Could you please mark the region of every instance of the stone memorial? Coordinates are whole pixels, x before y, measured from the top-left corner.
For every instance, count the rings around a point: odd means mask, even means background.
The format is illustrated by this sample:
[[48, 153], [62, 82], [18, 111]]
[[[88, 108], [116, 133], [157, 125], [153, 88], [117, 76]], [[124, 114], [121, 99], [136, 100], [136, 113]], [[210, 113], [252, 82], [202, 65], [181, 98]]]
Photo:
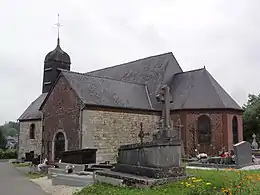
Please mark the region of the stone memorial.
[[78, 164], [87, 164], [96, 163], [96, 155], [97, 149], [95, 148], [86, 148], [88, 149], [84, 149], [74, 150], [62, 152], [61, 159], [61, 161], [65, 163]]
[[258, 148], [258, 143], [256, 141], [256, 136], [255, 132], [252, 136], [253, 140], [251, 146], [253, 147], [251, 148], [257, 150]]
[[161, 92], [157, 96], [157, 100], [164, 105], [162, 112], [162, 119], [160, 122], [160, 127], [158, 132], [153, 135], [153, 140], [149, 142], [143, 142], [144, 137], [151, 134], [144, 133], [141, 122], [141, 129], [139, 135], [140, 139], [140, 143], [125, 145], [119, 147], [118, 154], [117, 163], [111, 170], [111, 172], [100, 171], [96, 171], [94, 175], [101, 176], [110, 177], [114, 178], [123, 179], [127, 185], [131, 185], [134, 183], [138, 183], [144, 185], [153, 185], [165, 183], [166, 181], [173, 180], [186, 177], [185, 167], [181, 166], [181, 153], [182, 153], [180, 136], [173, 136], [172, 130], [170, 126], [170, 103], [172, 102], [170, 98], [169, 87], [165, 85], [161, 88]]
[[245, 141], [243, 141], [234, 145], [235, 161], [237, 166], [241, 167], [252, 164], [252, 149], [250, 143]]

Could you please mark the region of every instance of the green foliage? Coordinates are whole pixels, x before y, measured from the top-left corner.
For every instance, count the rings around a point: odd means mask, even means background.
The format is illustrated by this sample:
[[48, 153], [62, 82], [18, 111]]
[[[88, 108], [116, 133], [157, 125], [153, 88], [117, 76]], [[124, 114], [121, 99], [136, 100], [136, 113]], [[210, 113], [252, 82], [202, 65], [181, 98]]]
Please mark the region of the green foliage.
[[0, 126], [0, 131], [2, 131], [5, 137], [6, 136], [16, 136], [19, 132], [19, 123], [14, 122], [10, 121], [12, 122], [5, 123], [4, 125]]
[[12, 149], [8, 149], [6, 150], [0, 149], [0, 159], [16, 159], [17, 157], [17, 150]]
[[1, 130], [0, 128], [0, 149], [3, 148], [1, 149], [5, 148], [6, 144], [6, 138], [2, 131]]
[[252, 138], [252, 134], [255, 133], [257, 134], [259, 132], [260, 128], [260, 94], [258, 95], [249, 94], [248, 98], [248, 102], [243, 106], [244, 111], [243, 115], [244, 131], [244, 139], [250, 141]]
[[196, 195], [260, 195], [260, 171], [249, 171], [227, 170], [194, 170], [188, 169], [188, 173], [195, 176], [184, 181], [174, 182], [166, 185], [160, 186], [155, 187], [150, 189], [141, 189], [125, 187], [119, 187], [106, 184], [95, 184], [91, 186], [86, 187], [80, 192], [75, 193], [74, 195], [135, 195]]

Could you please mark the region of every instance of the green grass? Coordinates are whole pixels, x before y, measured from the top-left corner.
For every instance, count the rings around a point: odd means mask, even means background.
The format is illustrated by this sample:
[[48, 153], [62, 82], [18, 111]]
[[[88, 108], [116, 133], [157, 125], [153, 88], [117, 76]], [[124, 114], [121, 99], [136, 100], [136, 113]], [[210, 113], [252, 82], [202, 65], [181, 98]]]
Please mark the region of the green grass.
[[38, 178], [48, 176], [44, 173], [35, 173], [29, 172], [25, 174], [27, 178], [28, 177], [30, 179], [37, 179]]
[[191, 169], [187, 172], [195, 177], [195, 178], [168, 184], [162, 186], [158, 186], [151, 189], [141, 189], [125, 187], [118, 187], [106, 184], [95, 184], [91, 186], [86, 187], [80, 192], [74, 194], [76, 195], [174, 195], [213, 195], [217, 194], [222, 195], [260, 195], [260, 171], [227, 171], [219, 170], [221, 171], [213, 170], [191, 170]]
[[30, 163], [26, 162], [24, 163], [13, 163], [14, 166], [19, 167], [29, 167], [30, 165]]

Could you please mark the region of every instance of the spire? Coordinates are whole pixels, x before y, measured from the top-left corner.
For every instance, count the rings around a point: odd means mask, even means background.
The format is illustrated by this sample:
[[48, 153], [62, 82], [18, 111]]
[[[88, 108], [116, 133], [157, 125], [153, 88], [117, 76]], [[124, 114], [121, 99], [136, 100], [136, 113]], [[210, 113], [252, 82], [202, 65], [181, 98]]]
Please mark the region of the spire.
[[60, 32], [60, 27], [62, 26], [59, 19], [59, 13], [58, 16], [58, 21], [55, 25], [57, 26], [58, 33], [57, 42], [57, 46], [60, 46], [60, 40], [59, 36]]

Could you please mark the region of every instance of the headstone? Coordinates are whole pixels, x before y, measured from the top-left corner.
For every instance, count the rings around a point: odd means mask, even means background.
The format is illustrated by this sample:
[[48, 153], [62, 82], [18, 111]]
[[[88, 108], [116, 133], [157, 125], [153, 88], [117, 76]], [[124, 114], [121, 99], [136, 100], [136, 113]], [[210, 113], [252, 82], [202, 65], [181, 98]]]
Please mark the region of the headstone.
[[258, 143], [256, 141], [256, 135], [255, 132], [252, 136], [253, 140], [251, 145], [253, 149], [258, 149]]
[[252, 149], [250, 143], [245, 141], [243, 141], [234, 145], [235, 161], [237, 166], [243, 166], [252, 164]]

